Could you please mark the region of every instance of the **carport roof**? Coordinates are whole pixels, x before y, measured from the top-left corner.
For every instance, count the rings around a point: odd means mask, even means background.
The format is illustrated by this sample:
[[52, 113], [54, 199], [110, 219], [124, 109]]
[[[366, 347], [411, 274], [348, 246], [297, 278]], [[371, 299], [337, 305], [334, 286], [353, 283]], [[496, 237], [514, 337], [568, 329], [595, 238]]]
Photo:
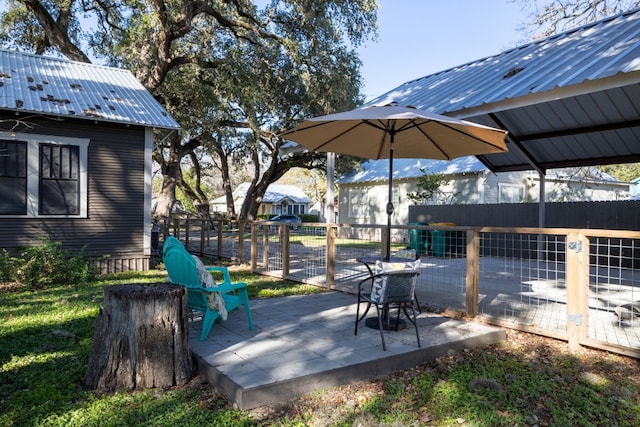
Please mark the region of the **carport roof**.
[[509, 130], [508, 153], [477, 156], [488, 168], [495, 172], [534, 169], [545, 173], [546, 169], [573, 166], [592, 166], [640, 161], [640, 8], [602, 20], [595, 23], [514, 48], [501, 53], [407, 82], [366, 104], [382, 105], [394, 102]]

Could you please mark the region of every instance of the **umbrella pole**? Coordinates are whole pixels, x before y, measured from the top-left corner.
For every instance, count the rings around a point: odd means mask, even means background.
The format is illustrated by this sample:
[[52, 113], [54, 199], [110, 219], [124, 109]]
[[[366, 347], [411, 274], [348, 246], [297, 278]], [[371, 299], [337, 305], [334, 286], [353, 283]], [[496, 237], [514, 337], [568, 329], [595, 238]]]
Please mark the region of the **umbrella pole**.
[[390, 137], [389, 169], [388, 198], [388, 202], [386, 207], [387, 219], [387, 235], [385, 252], [383, 256], [385, 261], [389, 261], [391, 254], [391, 218], [394, 211], [394, 207], [392, 201], [392, 192], [393, 186], [392, 182], [393, 166], [393, 147], [395, 132], [391, 132]]

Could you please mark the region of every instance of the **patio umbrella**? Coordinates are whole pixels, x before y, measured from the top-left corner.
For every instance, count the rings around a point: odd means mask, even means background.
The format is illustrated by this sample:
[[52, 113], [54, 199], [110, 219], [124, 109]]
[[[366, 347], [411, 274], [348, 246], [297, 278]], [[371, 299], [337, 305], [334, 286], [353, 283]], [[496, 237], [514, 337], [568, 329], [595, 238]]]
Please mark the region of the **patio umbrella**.
[[390, 240], [391, 218], [393, 211], [392, 196], [393, 158], [422, 158], [448, 160], [463, 156], [506, 152], [505, 131], [409, 107], [403, 107], [396, 104], [368, 107], [309, 119], [281, 135], [285, 139], [294, 141], [311, 151], [322, 152], [332, 152], [372, 159], [389, 158], [389, 196], [386, 208], [388, 237], [385, 257], [390, 255]]

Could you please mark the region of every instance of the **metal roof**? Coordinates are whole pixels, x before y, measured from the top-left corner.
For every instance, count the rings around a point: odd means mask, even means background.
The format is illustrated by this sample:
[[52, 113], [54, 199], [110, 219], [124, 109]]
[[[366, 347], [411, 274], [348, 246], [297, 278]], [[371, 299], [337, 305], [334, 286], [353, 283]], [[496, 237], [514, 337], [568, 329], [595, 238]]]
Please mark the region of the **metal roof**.
[[[289, 200], [295, 203], [311, 203], [311, 199], [297, 186], [277, 183], [272, 183], [267, 188], [262, 200], [262, 203], [280, 203]], [[239, 200], [241, 201], [246, 197], [250, 184], [245, 182], [238, 185], [233, 193], [235, 201]], [[222, 196], [210, 201], [214, 204], [226, 204], [226, 196]]]
[[279, 203], [283, 201], [290, 200], [296, 203], [310, 203], [311, 199], [298, 187], [291, 185], [273, 183], [268, 186], [261, 203]]
[[[418, 159], [394, 159], [393, 181], [421, 177], [425, 173], [434, 174], [438, 173], [447, 175], [464, 174], [474, 174], [490, 172], [488, 168], [474, 156], [465, 156], [450, 161], [442, 160]], [[339, 184], [352, 184], [378, 182], [388, 182], [389, 159], [383, 159], [379, 160], [368, 160], [361, 163], [359, 169], [343, 176], [335, 181]], [[579, 181], [604, 182], [620, 182], [620, 181], [594, 167], [587, 167], [583, 168], [563, 168], [548, 170], [547, 176], [558, 180], [567, 181], [574, 179]]]
[[0, 50], [0, 108], [13, 111], [110, 122], [170, 129], [179, 129], [179, 125], [130, 72], [126, 70], [12, 51]]
[[[442, 160], [414, 159], [399, 158], [394, 160], [393, 180], [412, 178], [418, 177], [424, 174], [423, 170], [427, 173], [433, 174], [437, 173], [448, 174], [476, 173], [488, 170], [482, 163], [473, 156], [465, 156], [449, 161]], [[387, 182], [389, 178], [389, 159], [381, 159], [379, 160], [369, 160], [361, 163], [359, 169], [353, 172], [343, 176], [335, 181], [340, 184], [372, 182], [380, 181]]]
[[508, 152], [477, 157], [493, 171], [527, 170], [534, 169], [543, 172], [548, 169], [570, 166], [590, 166], [640, 161], [640, 9], [610, 17], [592, 24], [505, 51], [501, 53], [407, 82], [366, 104], [381, 105], [395, 102], [508, 130]]

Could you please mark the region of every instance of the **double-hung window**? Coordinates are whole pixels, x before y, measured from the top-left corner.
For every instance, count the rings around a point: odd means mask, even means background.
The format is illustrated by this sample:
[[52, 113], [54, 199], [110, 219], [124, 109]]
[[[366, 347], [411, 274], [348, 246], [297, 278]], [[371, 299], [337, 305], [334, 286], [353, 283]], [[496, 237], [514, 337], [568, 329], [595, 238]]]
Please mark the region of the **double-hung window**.
[[87, 199], [87, 161], [89, 140], [84, 139], [25, 134], [0, 134], [0, 192], [3, 196], [0, 200], [0, 216], [26, 217], [86, 217], [88, 212]]
[[0, 193], [3, 197], [0, 201], [0, 215], [26, 215], [27, 209], [27, 143], [24, 141], [12, 141], [0, 140]]
[[369, 214], [369, 206], [368, 191], [365, 189], [353, 188], [355, 189], [349, 189], [349, 216], [353, 218], [367, 218]]
[[524, 199], [525, 189], [523, 185], [512, 184], [502, 183], [498, 183], [499, 193], [499, 203], [521, 203]]

